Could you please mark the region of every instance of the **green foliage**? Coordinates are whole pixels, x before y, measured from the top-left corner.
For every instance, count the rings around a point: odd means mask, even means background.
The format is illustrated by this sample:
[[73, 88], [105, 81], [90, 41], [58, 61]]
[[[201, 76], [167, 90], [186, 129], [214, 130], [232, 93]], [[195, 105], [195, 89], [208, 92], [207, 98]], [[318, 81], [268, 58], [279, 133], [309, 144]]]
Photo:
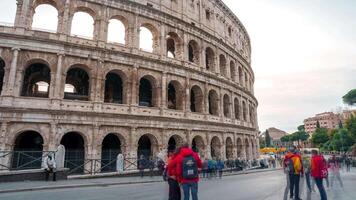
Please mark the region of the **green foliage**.
[[316, 125], [317, 129], [320, 129], [321, 128], [320, 123], [318, 120]]
[[268, 130], [266, 130], [265, 135], [265, 143], [266, 147], [271, 147], [271, 138], [269, 134]]
[[312, 136], [312, 141], [314, 145], [320, 148], [323, 147], [324, 144], [329, 141], [329, 137], [328, 134], [327, 129], [323, 128], [317, 128], [315, 132]]
[[298, 128], [298, 131], [305, 131], [305, 129], [304, 125], [299, 125], [301, 126], [298, 126], [297, 130]]
[[265, 139], [261, 137], [259, 140], [259, 144], [261, 149], [266, 147], [266, 143]]
[[350, 147], [354, 144], [354, 140], [349, 133], [348, 130], [344, 129], [339, 129], [337, 133], [335, 133], [330, 141], [330, 144], [332, 148], [331, 150], [340, 151], [346, 151], [350, 150]]
[[356, 89], [352, 89], [354, 90], [349, 91], [347, 94], [342, 97], [343, 98], [343, 102], [349, 105], [351, 105], [356, 104]]
[[355, 140], [356, 140], [356, 117], [352, 116], [349, 120], [346, 121], [345, 127], [348, 131], [351, 137]]
[[286, 135], [282, 137], [281, 136], [281, 141], [284, 142], [288, 142], [293, 141], [291, 139], [291, 135]]

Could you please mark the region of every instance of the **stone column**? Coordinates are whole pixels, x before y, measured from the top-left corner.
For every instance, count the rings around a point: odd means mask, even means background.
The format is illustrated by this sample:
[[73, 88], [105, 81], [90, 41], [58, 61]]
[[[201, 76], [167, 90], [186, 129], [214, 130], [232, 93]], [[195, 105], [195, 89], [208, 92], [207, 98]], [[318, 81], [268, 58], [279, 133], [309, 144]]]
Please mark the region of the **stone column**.
[[209, 96], [209, 91], [208, 84], [209, 83], [205, 82], [204, 93], [204, 109], [205, 107], [204, 112], [206, 115], [209, 115], [209, 98], [208, 100]]
[[[10, 150], [6, 148], [6, 140], [7, 134], [6, 136], [7, 130], [8, 122], [4, 121], [1, 123], [0, 136], [0, 151]], [[9, 168], [10, 166], [11, 157], [8, 155], [9, 156], [0, 157], [0, 170], [7, 170], [8, 166]]]
[[162, 58], [166, 58], [167, 56], [166, 38], [166, 35], [165, 26], [161, 24], [160, 27], [160, 31], [159, 29], [160, 34], [159, 38], [160, 42], [159, 41], [160, 47], [160, 49], [159, 54], [160, 54]]
[[26, 28], [29, 26], [28, 23], [30, 16], [28, 16], [29, 11], [30, 7], [30, 0], [17, 0], [17, 7], [16, 12], [14, 28], [15, 26], [15, 32], [18, 34], [23, 34]]
[[183, 106], [184, 104], [184, 110], [186, 116], [187, 114], [190, 110], [191, 103], [190, 100], [190, 77], [187, 76], [185, 80], [185, 95], [183, 99], [184, 103]]
[[54, 94], [55, 82], [55, 77], [56, 73], [55, 72], [51, 72], [50, 75], [51, 79], [49, 87], [49, 98], [52, 98], [50, 99], [54, 98]]
[[206, 140], [206, 147], [205, 152], [206, 150], [205, 156], [206, 158], [211, 159], [211, 145], [210, 136], [208, 132], [206, 135], [207, 142]]
[[57, 30], [60, 36], [60, 40], [65, 41], [67, 36], [70, 35], [71, 25], [70, 8], [70, 0], [66, 0], [64, 8], [63, 13], [59, 13], [59, 19], [58, 30]]
[[167, 89], [168, 91], [167, 84], [167, 73], [165, 72], [162, 73], [161, 82], [162, 80], [161, 87], [161, 105], [160, 103], [161, 110], [166, 109], [167, 107]]
[[234, 92], [230, 91], [230, 115], [231, 119], [236, 119], [235, 116], [235, 107], [233, 93]]
[[63, 61], [63, 57], [66, 56], [62, 53], [57, 54], [58, 58], [57, 59], [57, 68], [55, 81], [54, 90], [55, 88], [54, 94], [54, 98], [59, 99], [61, 99], [61, 91], [60, 91], [62, 87], [62, 73]]
[[138, 104], [138, 88], [139, 84], [138, 75], [138, 65], [134, 65], [132, 69], [131, 80], [131, 100], [130, 105], [133, 106], [137, 106]]
[[222, 89], [220, 86], [219, 91], [219, 100], [218, 104], [219, 102], [218, 110], [219, 116], [222, 122], [223, 121], [224, 121], [225, 116], [224, 113], [224, 105], [223, 96]]
[[53, 120], [50, 124], [51, 131], [50, 131], [48, 139], [48, 144], [47, 144], [49, 152], [50, 151], [56, 151], [57, 149], [55, 138], [56, 138], [57, 130], [57, 123], [54, 121]]
[[137, 144], [135, 143], [135, 139], [137, 136], [137, 127], [134, 127], [134, 126], [130, 128], [130, 132], [128, 144], [127, 146], [128, 146], [126, 154], [127, 157], [132, 158], [136, 158], [138, 157], [137, 152]]
[[6, 89], [6, 95], [10, 96], [14, 96], [14, 89], [16, 76], [17, 68], [18, 54], [20, 50], [19, 48], [13, 48], [13, 55], [10, 70], [9, 74], [8, 81]]

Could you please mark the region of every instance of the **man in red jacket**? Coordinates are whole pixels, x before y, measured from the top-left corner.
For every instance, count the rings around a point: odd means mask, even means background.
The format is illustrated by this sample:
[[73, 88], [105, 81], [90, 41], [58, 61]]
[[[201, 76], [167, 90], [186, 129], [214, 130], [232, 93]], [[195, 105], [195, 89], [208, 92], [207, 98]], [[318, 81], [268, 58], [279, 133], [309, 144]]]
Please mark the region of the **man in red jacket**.
[[202, 163], [200, 159], [198, 154], [193, 151], [189, 146], [188, 144], [184, 144], [181, 148], [179, 153], [176, 158], [172, 161], [171, 166], [175, 166], [176, 167], [176, 171], [175, 172], [178, 180], [182, 187], [184, 195], [184, 200], [189, 200], [190, 198], [190, 192], [193, 200], [198, 200], [198, 189], [199, 175], [199, 171], [202, 167]]
[[327, 200], [327, 193], [326, 195], [325, 189], [323, 185], [323, 178], [326, 178], [327, 174], [327, 168], [325, 165], [325, 161], [323, 156], [322, 155], [318, 155], [318, 151], [316, 150], [312, 150], [311, 169], [311, 175], [314, 179], [320, 193], [321, 199], [322, 200]]

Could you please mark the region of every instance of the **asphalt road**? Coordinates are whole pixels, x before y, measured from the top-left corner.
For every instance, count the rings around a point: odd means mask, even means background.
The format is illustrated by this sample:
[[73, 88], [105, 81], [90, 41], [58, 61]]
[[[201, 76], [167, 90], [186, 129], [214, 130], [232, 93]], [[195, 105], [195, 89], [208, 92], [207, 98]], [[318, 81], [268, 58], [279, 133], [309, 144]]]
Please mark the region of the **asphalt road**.
[[[273, 171], [271, 172], [266, 172], [251, 174], [225, 177], [221, 180], [217, 179], [207, 180], [203, 180], [199, 185], [199, 200], [282, 200], [285, 183], [285, 175], [280, 171]], [[88, 200], [168, 200], [167, 195], [168, 187], [165, 182], [159, 183], [141, 184], [83, 188], [59, 189], [38, 191], [11, 193], [0, 194], [0, 200]], [[339, 187], [336, 186], [328, 191], [329, 200], [352, 200], [356, 199], [356, 193], [354, 185], [356, 184], [356, 173], [347, 174], [343, 174], [343, 178], [345, 187], [344, 190]], [[308, 198], [304, 191], [301, 199], [319, 200], [318, 193], [312, 193]]]

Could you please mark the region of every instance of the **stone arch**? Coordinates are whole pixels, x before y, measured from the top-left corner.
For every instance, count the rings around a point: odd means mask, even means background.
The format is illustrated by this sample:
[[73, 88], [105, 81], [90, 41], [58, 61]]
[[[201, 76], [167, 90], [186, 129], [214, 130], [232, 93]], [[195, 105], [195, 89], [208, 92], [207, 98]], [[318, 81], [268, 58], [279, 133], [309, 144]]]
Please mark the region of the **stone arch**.
[[[33, 7], [33, 9], [31, 17], [31, 25], [32, 29], [38, 29], [53, 32], [57, 32], [58, 25], [59, 21], [59, 12], [58, 7], [56, 2], [51, 0], [46, 0], [44, 1], [36, 1], [36, 3], [34, 3], [35, 7]], [[41, 20], [41, 19], [45, 19], [46, 20]]]
[[217, 92], [213, 89], [212, 88], [209, 92], [208, 97], [209, 110], [209, 114], [217, 116], [219, 115], [219, 97]]
[[221, 158], [221, 142], [219, 138], [220, 137], [215, 136], [213, 137], [212, 138], [210, 143], [211, 151], [211, 157], [216, 159], [217, 158]]
[[101, 149], [101, 171], [104, 172], [111, 172], [116, 171], [116, 161], [118, 154], [123, 153], [123, 151], [124, 137], [119, 134], [113, 133], [108, 133], [104, 138], [102, 142]]
[[139, 95], [138, 93], [139, 99], [139, 106], [154, 107], [158, 106], [158, 94], [159, 94], [157, 86], [157, 81], [154, 76], [149, 75], [145, 75], [141, 77], [139, 83]]
[[227, 137], [225, 142], [225, 146], [226, 150], [225, 148], [226, 159], [232, 159], [233, 157], [233, 141], [231, 137]]
[[137, 156], [140, 157], [143, 155], [145, 158], [149, 158], [155, 156], [159, 149], [158, 148], [158, 141], [156, 137], [152, 134], [147, 133], [140, 136], [137, 143]]
[[248, 110], [247, 112], [247, 106], [245, 101], [242, 101], [242, 106], [243, 116], [243, 120], [246, 121], [247, 121], [247, 120], [248, 112], [247, 114]]
[[166, 40], [166, 46], [167, 56], [173, 58], [180, 58], [182, 57], [183, 49], [183, 42], [181, 38], [179, 37], [177, 33], [173, 32], [169, 32], [167, 35]]
[[242, 87], [243, 84], [243, 71], [241, 65], [238, 69], [239, 83]]
[[223, 111], [224, 117], [226, 117], [230, 118], [231, 116], [231, 111], [230, 107], [231, 105], [230, 98], [228, 94], [225, 94], [223, 97], [223, 108], [224, 106]]
[[200, 48], [198, 43], [194, 40], [190, 40], [188, 44], [188, 58], [189, 62], [196, 63], [194, 64], [199, 64], [200, 58], [200, 50], [199, 50]]
[[251, 139], [251, 149], [252, 157], [250, 158], [254, 159], [256, 155], [256, 151], [254, 139]]
[[2, 94], [4, 81], [5, 71], [6, 65], [4, 60], [0, 57], [0, 95]]
[[[77, 37], [82, 37], [88, 39], [94, 39], [95, 27], [95, 21], [96, 17], [95, 13], [91, 8], [85, 7], [76, 7], [75, 11], [71, 17], [71, 25], [70, 34]], [[85, 27], [84, 29], [82, 28]]]
[[85, 152], [86, 148], [86, 141], [85, 137], [82, 133], [73, 131], [72, 132], [68, 132], [63, 135], [59, 143], [65, 147], [65, 160], [64, 165], [65, 167], [70, 169], [72, 173], [83, 173], [84, 171]]
[[235, 78], [236, 73], [236, 69], [235, 62], [234, 61], [230, 61], [230, 77], [232, 81], [236, 81], [236, 76]]
[[[139, 48], [144, 51], [153, 53], [158, 51], [159, 46], [159, 33], [157, 29], [154, 25], [147, 23], [142, 23], [139, 29]], [[147, 39], [143, 39], [144, 37], [148, 37]]]
[[40, 133], [36, 131], [28, 130], [26, 131], [19, 132], [15, 138], [12, 158], [11, 167], [13, 169], [30, 169], [41, 168], [42, 160], [43, 149], [44, 139]]
[[237, 157], [240, 158], [243, 156], [243, 151], [244, 151], [243, 147], [243, 143], [241, 138], [237, 138], [236, 142], [237, 148]]
[[90, 85], [90, 75], [86, 67], [82, 65], [72, 65], [74, 66], [70, 67], [66, 73], [66, 78], [64, 90], [64, 97], [65, 99], [78, 100], [88, 101], [89, 99]]
[[195, 135], [192, 139], [191, 145], [193, 150], [198, 153], [202, 158], [205, 154], [205, 148], [206, 148], [203, 137], [199, 135]]
[[128, 88], [127, 81], [127, 77], [125, 73], [123, 71], [119, 70], [111, 70], [106, 74], [105, 79], [105, 81], [104, 102], [110, 103], [127, 104], [127, 91], [127, 86]]
[[29, 61], [27, 66], [24, 72], [24, 75], [22, 85], [21, 96], [40, 97], [44, 98], [48, 98], [49, 96], [49, 92], [51, 80], [51, 70], [48, 63], [46, 61], [40, 60], [32, 60], [30, 61]]
[[183, 109], [184, 104], [183, 100], [184, 94], [184, 90], [182, 86], [179, 81], [173, 80], [169, 82], [167, 90], [167, 105], [168, 109], [184, 110]]
[[222, 54], [220, 54], [219, 58], [219, 62], [220, 74], [225, 77], [227, 77], [227, 69], [226, 65], [227, 65], [226, 57]]
[[235, 119], [240, 120], [240, 103], [237, 97], [234, 99], [234, 111]]
[[124, 17], [119, 15], [115, 15], [109, 20], [107, 34], [107, 41], [110, 42], [123, 44], [125, 45], [129, 36], [128, 27], [128, 20]]
[[215, 72], [215, 54], [212, 48], [208, 47], [205, 50], [205, 64], [206, 70], [213, 72]]
[[251, 121], [252, 125], [255, 125], [255, 119], [254, 112], [255, 114], [254, 107], [251, 105], [249, 105], [249, 115], [250, 123]]
[[250, 143], [248, 138], [246, 138], [245, 141], [245, 147], [246, 159], [249, 160], [251, 159], [250, 150], [251, 146], [250, 148]]
[[196, 112], [201, 113], [205, 110], [203, 108], [204, 102], [204, 97], [202, 89], [197, 85], [195, 85], [191, 88], [190, 93], [190, 111], [192, 112]]
[[168, 145], [167, 150], [169, 152], [174, 152], [176, 148], [177, 148], [183, 145], [183, 141], [184, 141], [182, 137], [176, 134], [175, 134], [171, 136], [170, 136], [168, 140], [168, 144], [166, 145]]

